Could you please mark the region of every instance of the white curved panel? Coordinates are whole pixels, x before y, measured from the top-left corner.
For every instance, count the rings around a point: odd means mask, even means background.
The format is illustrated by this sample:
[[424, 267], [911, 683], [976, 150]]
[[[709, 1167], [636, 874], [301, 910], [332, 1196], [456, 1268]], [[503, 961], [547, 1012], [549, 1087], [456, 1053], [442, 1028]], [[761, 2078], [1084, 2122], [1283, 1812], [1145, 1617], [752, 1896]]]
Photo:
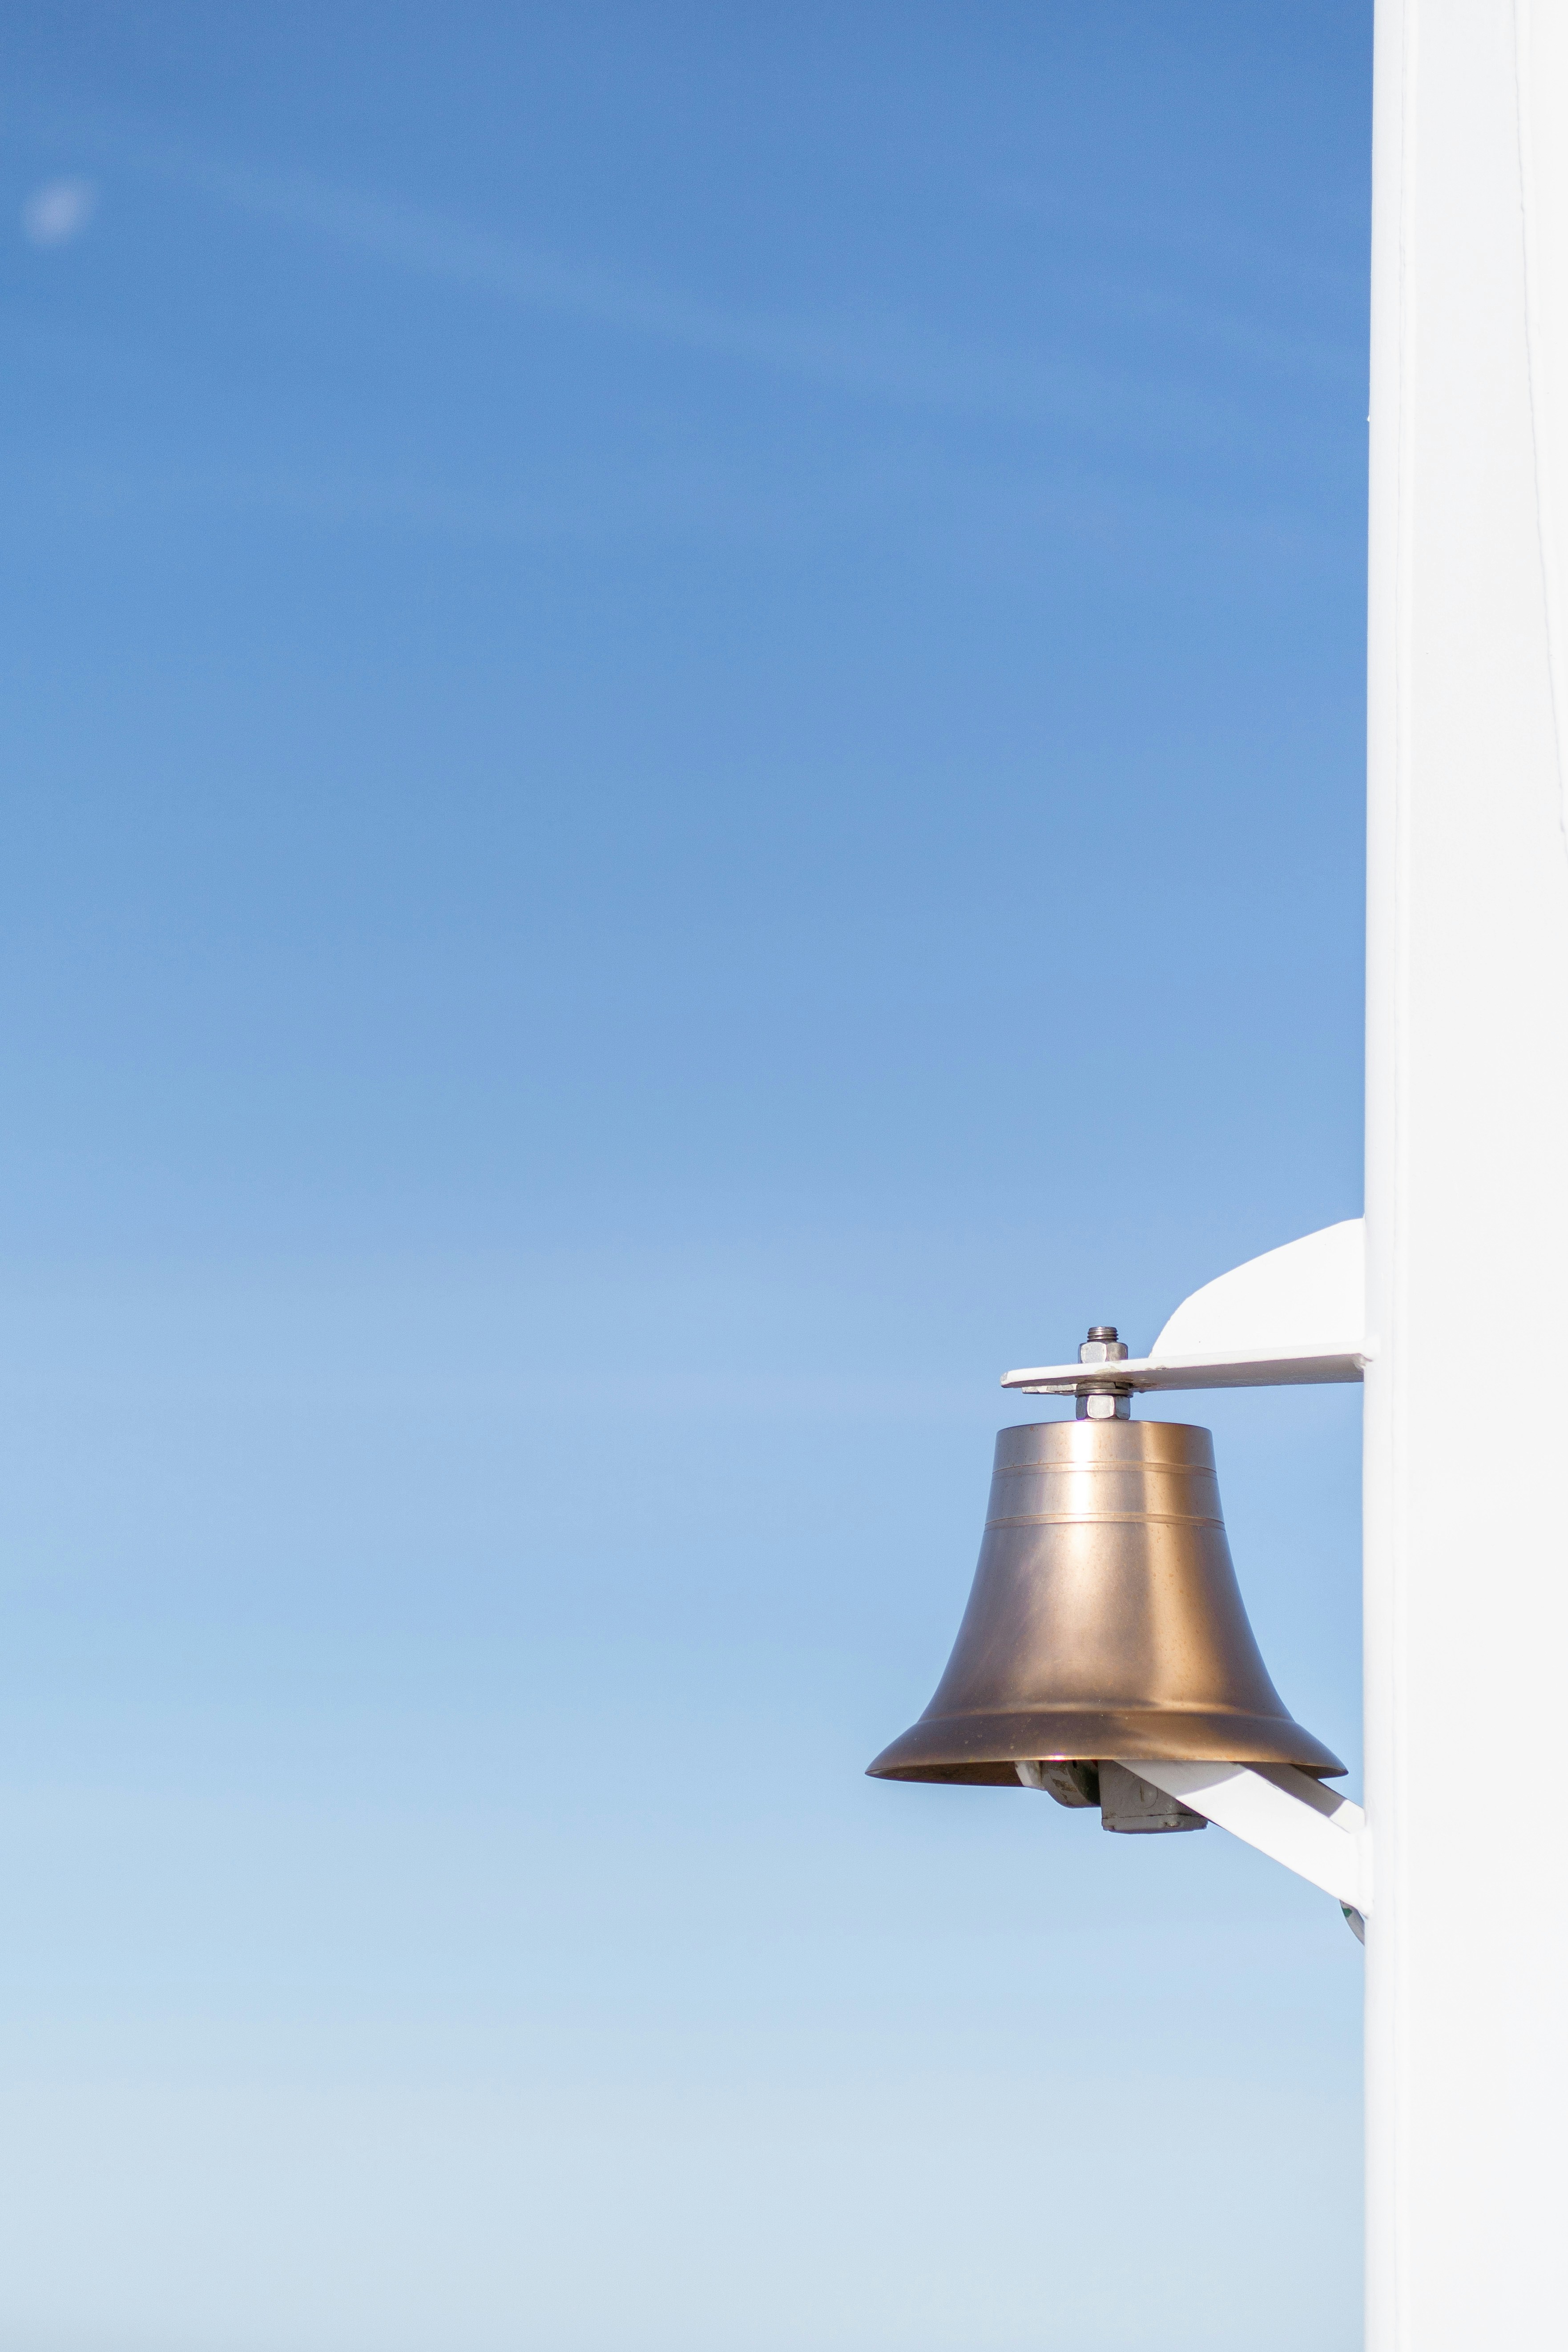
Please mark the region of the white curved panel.
[[1362, 1219], [1344, 1221], [1268, 1252], [1215, 1278], [1185, 1299], [1163, 1327], [1151, 1351], [1151, 1361], [1161, 1362], [1175, 1358], [1243, 1358], [1258, 1353], [1344, 1355], [1363, 1352], [1365, 1323], [1364, 1230]]
[[1021, 1369], [1003, 1375], [1003, 1387], [1026, 1394], [1073, 1395], [1093, 1376], [1135, 1391], [1360, 1381], [1371, 1351], [1365, 1332], [1364, 1234], [1363, 1221], [1350, 1219], [1246, 1262], [1190, 1296], [1165, 1324], [1149, 1356], [1092, 1368], [1073, 1362]]

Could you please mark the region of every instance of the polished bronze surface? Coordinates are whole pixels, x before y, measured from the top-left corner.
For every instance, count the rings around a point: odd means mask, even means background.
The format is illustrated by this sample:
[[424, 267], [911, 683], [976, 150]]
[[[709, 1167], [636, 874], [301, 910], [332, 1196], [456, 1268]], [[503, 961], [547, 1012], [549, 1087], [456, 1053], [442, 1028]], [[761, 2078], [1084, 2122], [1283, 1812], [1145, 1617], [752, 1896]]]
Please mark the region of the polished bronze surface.
[[986, 1528], [968, 1607], [945, 1673], [925, 1714], [868, 1768], [878, 1778], [1022, 1785], [1016, 1766], [1023, 1759], [1212, 1759], [1293, 1765], [1321, 1777], [1344, 1771], [1339, 1759], [1290, 1718], [1268, 1678], [1244, 1610], [1223, 1525], [1209, 1432], [1197, 1426], [1155, 1422], [1077, 1420], [1027, 1424], [999, 1432]]

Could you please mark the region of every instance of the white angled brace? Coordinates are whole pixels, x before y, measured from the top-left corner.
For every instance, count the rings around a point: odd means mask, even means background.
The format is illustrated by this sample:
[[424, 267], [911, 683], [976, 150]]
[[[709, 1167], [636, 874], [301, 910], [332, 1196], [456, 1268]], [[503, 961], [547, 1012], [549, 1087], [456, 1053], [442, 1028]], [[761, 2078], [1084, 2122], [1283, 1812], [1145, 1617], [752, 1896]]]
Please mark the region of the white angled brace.
[[1372, 1911], [1372, 1845], [1363, 1810], [1311, 1776], [1288, 1766], [1136, 1759], [1121, 1759], [1130, 1770], [1325, 1891], [1365, 1918]]

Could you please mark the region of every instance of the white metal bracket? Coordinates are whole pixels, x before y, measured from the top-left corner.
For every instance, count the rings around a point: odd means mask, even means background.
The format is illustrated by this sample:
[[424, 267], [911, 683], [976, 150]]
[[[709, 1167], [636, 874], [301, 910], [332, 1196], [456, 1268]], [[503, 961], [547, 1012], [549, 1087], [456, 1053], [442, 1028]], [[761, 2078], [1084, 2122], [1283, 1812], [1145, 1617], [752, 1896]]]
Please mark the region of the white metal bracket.
[[1128, 1769], [1334, 1896], [1347, 1911], [1363, 1921], [1372, 1913], [1372, 1841], [1363, 1809], [1309, 1775], [1289, 1766], [1121, 1759]]
[[[1046, 1366], [1007, 1372], [1002, 1386], [1028, 1394], [1073, 1395], [1090, 1383], [1142, 1391], [1358, 1381], [1375, 1351], [1367, 1336], [1363, 1222], [1343, 1221], [1252, 1259], [1193, 1293], [1166, 1322], [1147, 1358]], [[1120, 1759], [1124, 1769], [1336, 1897], [1358, 1933], [1372, 1906], [1372, 1845], [1363, 1810], [1311, 1776], [1287, 1766]]]
[[1091, 1368], [1074, 1362], [1013, 1370], [1003, 1375], [1002, 1386], [1028, 1394], [1072, 1395], [1092, 1376], [1137, 1391], [1360, 1381], [1373, 1352], [1366, 1332], [1363, 1223], [1346, 1220], [1260, 1255], [1205, 1285], [1181, 1304], [1161, 1331], [1149, 1356]]

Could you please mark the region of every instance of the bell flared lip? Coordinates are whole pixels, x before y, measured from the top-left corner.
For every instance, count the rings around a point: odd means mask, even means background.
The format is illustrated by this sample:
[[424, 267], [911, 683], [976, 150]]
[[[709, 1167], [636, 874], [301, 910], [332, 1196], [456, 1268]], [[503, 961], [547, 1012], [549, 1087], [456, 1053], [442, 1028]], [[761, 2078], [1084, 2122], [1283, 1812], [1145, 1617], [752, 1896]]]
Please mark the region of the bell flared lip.
[[869, 1778], [1019, 1787], [1016, 1765], [1020, 1760], [1215, 1761], [1248, 1765], [1289, 1765], [1319, 1778], [1341, 1776], [1348, 1769], [1332, 1752], [1292, 1720], [1223, 1709], [1163, 1706], [1103, 1709], [1053, 1708], [944, 1718], [922, 1718], [880, 1753], [867, 1769]]

